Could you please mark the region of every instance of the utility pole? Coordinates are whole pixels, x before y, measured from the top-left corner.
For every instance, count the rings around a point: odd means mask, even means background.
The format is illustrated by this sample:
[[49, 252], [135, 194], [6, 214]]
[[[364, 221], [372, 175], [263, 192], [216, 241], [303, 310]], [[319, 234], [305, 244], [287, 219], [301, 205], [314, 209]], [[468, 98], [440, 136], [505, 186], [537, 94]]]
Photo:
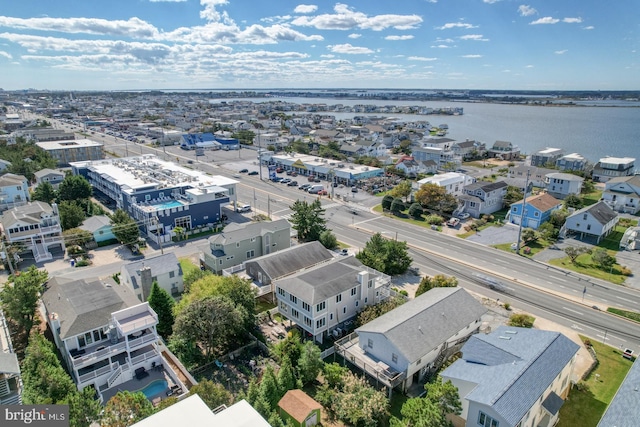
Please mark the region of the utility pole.
[[261, 139], [261, 133], [259, 129], [258, 131], [258, 136], [259, 156], [258, 155], [259, 162], [259, 174], [261, 182], [263, 180], [262, 171], [262, 158]]
[[521, 238], [521, 234], [523, 226], [523, 223], [525, 219], [526, 208], [527, 196], [529, 184], [530, 172], [530, 168], [527, 172], [524, 194], [522, 209], [519, 227], [518, 230], [518, 234], [516, 248], [516, 253], [520, 255]]

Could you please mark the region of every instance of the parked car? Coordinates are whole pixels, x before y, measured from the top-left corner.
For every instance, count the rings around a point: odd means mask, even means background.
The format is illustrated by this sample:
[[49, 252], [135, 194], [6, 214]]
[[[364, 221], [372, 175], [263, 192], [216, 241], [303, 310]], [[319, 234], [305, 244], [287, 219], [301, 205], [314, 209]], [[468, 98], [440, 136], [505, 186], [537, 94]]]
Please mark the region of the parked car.
[[458, 217], [459, 219], [464, 220], [468, 219], [470, 216], [470, 214], [465, 212], [464, 212], [458, 215]]
[[291, 174], [291, 176], [296, 177], [298, 176], [298, 173], [294, 171], [292, 171]]
[[309, 177], [308, 175], [308, 181], [310, 182], [314, 182], [315, 178], [315, 176], [314, 175], [310, 175]]
[[357, 193], [358, 192], [358, 188], [356, 186], [352, 186], [351, 188], [351, 192], [353, 193]]
[[237, 206], [236, 211], [240, 213], [246, 212], [250, 212], [251, 210], [251, 206], [246, 204], [242, 204]]
[[277, 176], [271, 179], [274, 182], [279, 182], [283, 180], [283, 178], [281, 177], [277, 177]]
[[238, 172], [241, 173], [247, 173], [249, 172], [248, 169], [244, 168], [246, 169], [242, 169]]
[[449, 227], [454, 228], [458, 226], [460, 222], [460, 219], [453, 217], [449, 219], [446, 224]]
[[277, 169], [276, 167], [276, 173], [280, 173], [284, 172], [284, 169], [282, 167], [278, 167]]
[[324, 196], [328, 195], [328, 194], [327, 190], [321, 190], [316, 194], [321, 195], [326, 195]]
[[251, 176], [253, 175], [257, 175], [260, 173], [257, 171], [251, 171], [247, 174]]
[[291, 181], [286, 185], [291, 186], [298, 186], [298, 182], [294, 180], [295, 181]]
[[300, 190], [304, 190], [305, 191], [312, 185], [310, 184], [303, 184], [298, 187]]
[[292, 172], [291, 170], [287, 170], [286, 173], [287, 176], [291, 176]]
[[289, 178], [285, 178], [281, 180], [280, 183], [283, 184], [287, 184], [291, 182], [291, 179]]

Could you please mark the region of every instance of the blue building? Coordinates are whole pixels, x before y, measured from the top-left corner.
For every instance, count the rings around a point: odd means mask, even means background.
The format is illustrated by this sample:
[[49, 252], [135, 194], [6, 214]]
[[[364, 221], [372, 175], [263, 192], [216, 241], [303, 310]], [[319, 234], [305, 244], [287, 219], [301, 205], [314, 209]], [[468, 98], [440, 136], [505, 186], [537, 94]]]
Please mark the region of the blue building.
[[92, 233], [94, 239], [97, 244], [117, 239], [113, 233], [112, 226], [110, 222], [110, 218], [105, 215], [96, 215], [86, 219], [79, 228]]
[[[562, 207], [562, 202], [547, 193], [543, 193], [533, 196], [529, 196], [526, 200], [526, 207], [523, 200], [512, 204], [508, 215], [508, 219], [511, 223], [518, 224], [522, 223], [523, 227], [528, 227], [534, 229], [538, 229], [539, 225], [549, 220], [552, 212]], [[522, 213], [524, 207], [524, 216]]]
[[122, 209], [137, 221], [143, 233], [153, 240], [166, 242], [170, 241], [175, 227], [180, 227], [186, 231], [214, 225], [222, 220], [222, 207], [236, 201], [236, 181], [222, 176], [211, 176], [159, 159], [154, 154], [120, 159], [108, 159], [97, 161], [77, 162], [71, 164], [73, 173], [84, 176], [92, 185], [96, 195], [109, 199], [118, 208]]

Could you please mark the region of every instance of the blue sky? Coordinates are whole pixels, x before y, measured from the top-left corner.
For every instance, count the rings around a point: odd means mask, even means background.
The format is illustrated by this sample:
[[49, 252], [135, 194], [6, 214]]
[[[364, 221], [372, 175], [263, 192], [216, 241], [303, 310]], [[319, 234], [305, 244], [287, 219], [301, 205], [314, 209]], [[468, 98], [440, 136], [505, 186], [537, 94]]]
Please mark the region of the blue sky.
[[411, 88], [429, 89], [640, 90], [640, 0], [534, 0], [529, 2], [506, 0], [362, 0], [339, 2], [324, 1], [257, 0], [20, 0], [3, 2], [0, 12], [0, 86], [6, 90], [30, 88], [61, 90], [80, 90], [234, 88]]

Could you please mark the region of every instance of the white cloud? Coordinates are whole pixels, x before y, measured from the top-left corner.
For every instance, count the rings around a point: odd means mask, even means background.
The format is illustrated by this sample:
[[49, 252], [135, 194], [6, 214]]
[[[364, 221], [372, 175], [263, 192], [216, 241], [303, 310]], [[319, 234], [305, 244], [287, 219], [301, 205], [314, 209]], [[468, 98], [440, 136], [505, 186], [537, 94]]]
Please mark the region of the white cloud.
[[592, 30], [596, 28], [593, 26], [587, 26], [582, 28], [585, 30]]
[[476, 54], [466, 54], [468, 55], [463, 55], [460, 57], [465, 58], [482, 58], [483, 56], [484, 55]]
[[549, 24], [555, 24], [559, 22], [561, 20], [551, 17], [544, 17], [530, 23], [530, 25]]
[[324, 54], [319, 56], [322, 58], [333, 58], [336, 56], [332, 54]]
[[582, 18], [578, 17], [572, 18], [574, 17], [567, 17], [563, 19], [564, 24], [565, 23], [580, 23], [582, 22]]
[[534, 68], [534, 65], [526, 65], [525, 68]]
[[125, 37], [144, 38], [152, 38], [158, 35], [159, 32], [157, 28], [151, 24], [138, 18], [131, 18], [127, 21], [119, 20], [115, 20], [111, 21], [97, 18], [52, 18], [48, 17], [36, 18], [19, 18], [0, 16], [0, 26], [5, 27], [19, 29], [26, 29], [77, 34], [79, 33]]
[[472, 24], [461, 22], [457, 22], [453, 23], [447, 23], [440, 27], [436, 27], [436, 29], [442, 30], [456, 28], [463, 28], [468, 29], [477, 28], [477, 27], [472, 25]]
[[224, 22], [232, 25], [232, 21], [229, 17], [226, 11], [221, 13], [217, 11], [216, 7], [228, 4], [228, 0], [200, 0], [200, 4], [205, 7], [200, 13], [200, 17], [208, 21], [217, 22]]
[[406, 59], [413, 61], [435, 61], [439, 58], [431, 57], [425, 57], [415, 56], [411, 56]]
[[483, 35], [475, 34], [471, 34], [473, 35], [468, 35], [460, 36], [459, 39], [464, 40], [484, 41], [489, 41], [489, 39], [483, 37]]
[[331, 45], [327, 46], [328, 49], [335, 53], [350, 54], [367, 54], [374, 53], [374, 51], [366, 47], [361, 47], [353, 46], [348, 43], [347, 44]]
[[308, 5], [302, 4], [295, 7], [294, 12], [297, 13], [302, 14], [306, 14], [315, 12], [318, 8], [318, 6], [316, 5]]
[[556, 54], [561, 55], [565, 54], [568, 50], [566, 49], [562, 50], [560, 50], [553, 52]]
[[363, 34], [353, 33], [348, 35], [348, 38], [355, 39], [360, 38], [362, 35]]
[[376, 31], [380, 31], [389, 28], [394, 28], [402, 30], [416, 28], [423, 20], [419, 15], [401, 15], [389, 14], [369, 16], [361, 12], [353, 11], [349, 6], [339, 3], [334, 6], [334, 14], [324, 14], [313, 16], [300, 16], [291, 21], [291, 25], [316, 27], [317, 29], [334, 30], [369, 29]]
[[432, 45], [429, 47], [434, 48], [450, 48], [455, 46], [452, 46], [444, 44], [440, 44], [438, 45]]
[[13, 59], [12, 55], [7, 52], [3, 51], [0, 51], [0, 56], [4, 57], [10, 60]]
[[498, 2], [501, 0], [483, 0], [483, 2], [489, 4], [493, 4]]
[[537, 10], [534, 8], [528, 5], [520, 5], [518, 9], [518, 11], [520, 14], [520, 16], [530, 16], [536, 14], [537, 14]]
[[412, 39], [415, 37], [412, 35], [390, 35], [385, 37], [385, 40], [394, 40], [392, 41], [408, 40]]
[[501, 71], [504, 73], [509, 73], [513, 72], [509, 69], [506, 69]]

